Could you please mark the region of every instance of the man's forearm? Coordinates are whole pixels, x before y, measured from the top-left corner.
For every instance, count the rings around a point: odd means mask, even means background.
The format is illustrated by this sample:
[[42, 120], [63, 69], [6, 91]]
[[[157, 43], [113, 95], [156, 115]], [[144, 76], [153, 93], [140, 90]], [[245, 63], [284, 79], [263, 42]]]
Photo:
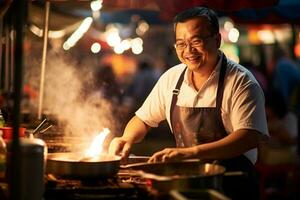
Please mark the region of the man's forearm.
[[122, 137], [122, 138], [131, 143], [137, 143], [141, 141], [143, 139], [150, 127], [147, 125], [140, 119], [136, 116], [134, 116], [128, 123], [125, 128], [124, 133]]
[[195, 147], [197, 154], [198, 157], [204, 159], [224, 159], [234, 157], [244, 153], [245, 152], [249, 150], [257, 147], [259, 143], [262, 139], [262, 135], [258, 132], [253, 130], [239, 130], [237, 131], [232, 133], [220, 140], [213, 142], [199, 145]]

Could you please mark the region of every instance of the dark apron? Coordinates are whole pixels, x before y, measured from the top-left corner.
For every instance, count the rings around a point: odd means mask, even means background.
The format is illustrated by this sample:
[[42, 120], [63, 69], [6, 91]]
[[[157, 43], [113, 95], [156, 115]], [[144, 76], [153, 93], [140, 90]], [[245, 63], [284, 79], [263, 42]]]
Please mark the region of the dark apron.
[[[178, 96], [184, 77], [185, 72], [187, 68], [183, 71], [177, 83], [173, 93], [170, 112], [171, 124], [175, 138], [177, 147], [189, 147], [219, 140], [227, 136], [222, 120], [221, 113], [221, 109], [224, 87], [224, 81], [227, 65], [227, 60], [224, 54], [220, 71], [216, 100], [216, 107], [181, 107], [176, 105]], [[218, 163], [226, 167], [226, 171], [241, 171], [246, 172], [247, 176], [233, 177], [224, 177], [223, 189], [226, 195], [233, 199], [258, 199], [259, 196], [257, 180], [254, 167], [250, 160], [243, 155], [241, 155], [230, 159], [220, 160]]]

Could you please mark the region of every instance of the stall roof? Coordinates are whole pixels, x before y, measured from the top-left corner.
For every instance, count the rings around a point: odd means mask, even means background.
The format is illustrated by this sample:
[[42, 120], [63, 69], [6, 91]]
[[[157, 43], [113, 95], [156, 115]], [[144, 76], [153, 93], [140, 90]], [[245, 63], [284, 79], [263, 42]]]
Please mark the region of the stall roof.
[[[165, 0], [103, 0], [102, 19], [103, 23], [109, 23], [113, 22], [126, 23], [130, 22], [130, 17], [135, 14], [139, 15], [146, 19], [149, 23], [156, 24], [168, 23], [171, 22], [176, 13], [188, 8], [195, 6], [208, 6], [215, 9], [219, 14], [221, 16], [229, 16], [235, 21], [241, 23], [268, 23], [272, 24], [277, 23], [299, 23], [300, 19], [300, 0], [238, 0], [240, 1], [232, 0]], [[57, 12], [70, 16], [79, 17], [91, 16], [90, 5], [90, 1], [77, 1], [65, 0], [67, 1], [50, 0], [52, 9]], [[42, 5], [46, 2], [43, 0], [36, 0], [32, 3]], [[0, 2], [7, 2], [4, 0], [0, 0]]]
[[259, 8], [255, 9], [251, 8], [246, 8], [238, 11], [232, 12], [221, 12], [221, 14], [230, 16], [233, 20], [239, 23], [256, 24], [278, 24], [282, 23], [299, 24], [300, 22], [300, 1], [298, 0], [280, 0], [276, 5], [269, 7]]
[[[152, 24], [159, 24], [170, 23], [175, 14], [187, 8], [195, 6], [208, 6], [217, 10], [219, 16], [230, 16], [236, 23], [261, 24], [266, 23], [270, 24], [287, 23], [292, 23], [299, 24], [300, 20], [300, 0], [238, 0], [240, 1], [232, 0], [168, 0], [103, 0], [103, 4], [101, 20], [104, 24], [116, 22], [121, 23], [129, 23], [132, 15], [138, 15], [149, 23]], [[52, 27], [51, 24], [57, 24], [53, 26], [62, 26], [63, 22], [67, 20], [67, 24], [84, 17], [91, 16], [90, 1], [74, 0], [47, 0], [51, 2], [51, 14], [59, 14], [62, 20], [51, 22], [50, 27]], [[42, 24], [43, 18], [43, 11], [45, 0], [32, 0], [31, 3], [38, 6], [41, 10], [37, 12], [36, 17], [40, 19], [38, 24]], [[0, 0], [0, 12], [4, 12], [11, 0]], [[34, 13], [28, 14], [31, 16], [35, 15]], [[61, 25], [57, 25], [59, 22]]]

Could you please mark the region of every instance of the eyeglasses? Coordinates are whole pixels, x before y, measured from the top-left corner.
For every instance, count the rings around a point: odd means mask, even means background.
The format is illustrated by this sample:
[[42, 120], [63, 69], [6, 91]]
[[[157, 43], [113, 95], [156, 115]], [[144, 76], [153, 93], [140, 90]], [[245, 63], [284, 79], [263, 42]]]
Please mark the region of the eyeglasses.
[[213, 35], [209, 35], [205, 37], [197, 37], [193, 38], [190, 42], [187, 42], [182, 40], [176, 41], [176, 44], [175, 42], [174, 47], [178, 50], [184, 50], [188, 45], [193, 48], [196, 48], [203, 47], [207, 39], [215, 35], [216, 34], [211, 34]]

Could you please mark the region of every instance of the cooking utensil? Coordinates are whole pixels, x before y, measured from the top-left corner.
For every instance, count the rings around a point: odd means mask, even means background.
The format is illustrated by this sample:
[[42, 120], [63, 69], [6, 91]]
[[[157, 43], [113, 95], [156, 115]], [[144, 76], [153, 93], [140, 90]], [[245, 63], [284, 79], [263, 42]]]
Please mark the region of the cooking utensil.
[[91, 159], [83, 159], [84, 157], [82, 153], [52, 153], [47, 155], [46, 173], [52, 174], [58, 177], [74, 179], [95, 179], [113, 177], [118, 172], [120, 163], [120, 157], [116, 156], [102, 155], [98, 157]]
[[216, 190], [208, 189], [194, 189], [189, 190], [171, 190], [170, 193], [169, 193], [172, 200], [191, 200], [202, 199], [221, 200], [231, 200], [223, 194]]
[[128, 167], [129, 165], [130, 164], [143, 164], [148, 162], [146, 161], [148, 161], [150, 157], [148, 156], [139, 156], [131, 154], [130, 156], [129, 154], [129, 157], [125, 159], [122, 159], [121, 164], [123, 167], [127, 165]]
[[[186, 160], [177, 162], [159, 163], [143, 163], [131, 164], [120, 167], [123, 169], [132, 170], [143, 178], [147, 179], [151, 184], [152, 188], [157, 190], [167, 192], [173, 189], [209, 188], [222, 191], [223, 176], [227, 176], [225, 167], [217, 164], [205, 163], [197, 159], [192, 160]], [[229, 173], [228, 176], [243, 175], [243, 172]]]
[[42, 134], [48, 130], [54, 125], [52, 124], [49, 125], [45, 128], [39, 131], [40, 134]]
[[34, 134], [38, 132], [38, 131], [43, 125], [47, 120], [47, 118], [45, 118], [32, 132], [32, 134]]

